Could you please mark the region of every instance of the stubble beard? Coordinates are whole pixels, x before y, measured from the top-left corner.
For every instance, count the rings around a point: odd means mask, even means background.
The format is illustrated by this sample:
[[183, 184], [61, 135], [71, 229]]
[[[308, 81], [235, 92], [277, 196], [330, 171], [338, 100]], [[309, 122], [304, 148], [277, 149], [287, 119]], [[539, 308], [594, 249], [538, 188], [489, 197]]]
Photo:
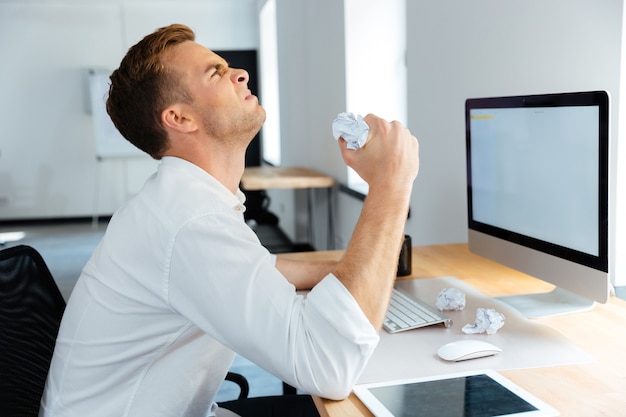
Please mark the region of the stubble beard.
[[265, 120], [266, 116], [265, 110], [259, 105], [258, 110], [254, 112], [240, 113], [233, 117], [225, 120], [221, 120], [211, 117], [212, 112], [208, 111], [203, 111], [203, 122], [205, 129], [205, 133], [210, 136], [217, 138], [227, 144], [236, 145], [248, 145], [260, 130]]

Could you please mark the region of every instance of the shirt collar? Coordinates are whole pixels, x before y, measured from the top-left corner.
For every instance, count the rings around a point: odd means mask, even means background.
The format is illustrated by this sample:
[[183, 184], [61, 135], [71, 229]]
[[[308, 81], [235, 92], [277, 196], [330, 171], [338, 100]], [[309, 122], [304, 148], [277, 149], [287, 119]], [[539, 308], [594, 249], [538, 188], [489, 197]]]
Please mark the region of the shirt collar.
[[235, 195], [220, 182], [210, 174], [196, 165], [184, 159], [172, 156], [166, 156], [161, 159], [161, 165], [158, 169], [168, 169], [172, 168], [178, 170], [182, 170], [207, 184], [217, 196], [236, 211], [242, 213], [246, 210], [244, 205], [246, 198], [244, 193], [238, 188]]

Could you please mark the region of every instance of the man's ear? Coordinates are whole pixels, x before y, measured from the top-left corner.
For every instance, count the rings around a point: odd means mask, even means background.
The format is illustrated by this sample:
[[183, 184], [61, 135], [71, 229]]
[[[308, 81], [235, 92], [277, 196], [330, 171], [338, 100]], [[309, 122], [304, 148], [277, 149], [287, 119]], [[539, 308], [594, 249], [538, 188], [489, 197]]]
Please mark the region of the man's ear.
[[165, 127], [184, 133], [188, 133], [197, 129], [197, 125], [193, 116], [186, 108], [183, 104], [173, 104], [164, 109], [161, 115], [161, 119]]

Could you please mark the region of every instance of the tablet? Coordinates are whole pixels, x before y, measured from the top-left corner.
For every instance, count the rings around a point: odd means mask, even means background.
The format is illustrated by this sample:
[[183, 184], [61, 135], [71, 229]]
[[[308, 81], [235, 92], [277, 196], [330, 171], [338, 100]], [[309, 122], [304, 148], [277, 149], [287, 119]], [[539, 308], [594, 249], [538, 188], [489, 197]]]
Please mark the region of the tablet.
[[378, 417], [489, 417], [500, 416], [551, 417], [561, 415], [556, 410], [493, 370], [483, 370], [461, 373], [449, 374], [430, 377], [356, 385], [353, 391], [371, 412]]

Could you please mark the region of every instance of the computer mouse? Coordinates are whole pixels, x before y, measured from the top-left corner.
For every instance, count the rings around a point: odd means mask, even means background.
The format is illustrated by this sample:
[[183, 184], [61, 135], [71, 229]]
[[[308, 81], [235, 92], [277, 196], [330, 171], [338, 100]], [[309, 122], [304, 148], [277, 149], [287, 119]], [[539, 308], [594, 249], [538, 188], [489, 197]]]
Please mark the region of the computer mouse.
[[446, 344], [439, 348], [438, 353], [439, 357], [447, 361], [460, 361], [483, 357], [490, 356], [502, 352], [500, 348], [488, 342], [472, 339], [465, 339]]

